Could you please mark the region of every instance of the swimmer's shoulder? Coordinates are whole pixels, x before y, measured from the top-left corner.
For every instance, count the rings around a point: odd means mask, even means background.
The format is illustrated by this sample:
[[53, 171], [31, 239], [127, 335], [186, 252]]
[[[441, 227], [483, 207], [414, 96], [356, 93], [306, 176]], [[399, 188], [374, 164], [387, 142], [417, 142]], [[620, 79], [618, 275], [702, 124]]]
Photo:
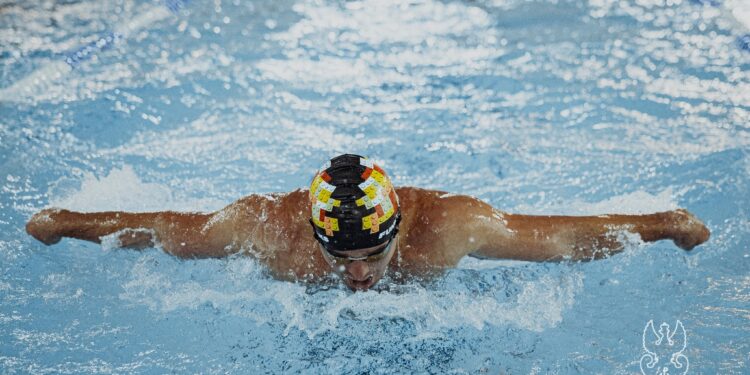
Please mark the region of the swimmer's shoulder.
[[[236, 232], [250, 235], [248, 240], [254, 243], [260, 250], [275, 252], [286, 249], [290, 243], [298, 243], [302, 240], [311, 240], [309, 219], [310, 211], [310, 203], [308, 197], [308, 191], [304, 188], [285, 193], [258, 193], [249, 195], [239, 199], [225, 209], [231, 212]], [[311, 242], [311, 248], [315, 243]]]
[[407, 186], [395, 188], [401, 205], [403, 210], [412, 207], [419, 208], [420, 211], [435, 209], [455, 209], [460, 210], [466, 207], [470, 207], [481, 201], [477, 198], [469, 195], [452, 193], [440, 190], [429, 189], [425, 189], [417, 187]]
[[412, 187], [396, 188], [402, 208], [402, 230], [398, 233], [403, 233], [402, 241], [404, 266], [408, 266], [417, 271], [429, 272], [442, 270], [448, 267], [455, 267], [460, 259], [464, 257], [474, 247], [471, 238], [473, 220], [476, 213], [492, 210], [490, 206], [473, 196], [442, 191]]
[[308, 190], [300, 188], [290, 192], [256, 193], [245, 196], [235, 201], [232, 205], [240, 208], [251, 209], [279, 207], [293, 206], [298, 209], [300, 205], [308, 202]]
[[297, 189], [293, 191], [282, 193], [264, 193], [252, 194], [239, 199], [233, 205], [235, 210], [243, 217], [250, 220], [272, 225], [285, 230], [305, 228], [305, 230], [309, 229], [310, 203], [308, 189]]
[[[446, 221], [449, 217], [455, 221], [455, 215], [461, 212], [461, 206], [459, 201], [465, 196], [456, 195], [443, 191], [406, 186], [396, 188], [402, 215], [402, 230], [410, 232], [414, 230], [421, 232], [427, 227], [434, 228], [438, 225]], [[448, 215], [448, 211], [455, 211]]]
[[440, 197], [440, 196], [448, 193], [444, 191], [423, 188], [411, 186], [402, 186], [394, 188], [399, 199], [399, 204], [402, 206], [406, 205], [427, 203]]

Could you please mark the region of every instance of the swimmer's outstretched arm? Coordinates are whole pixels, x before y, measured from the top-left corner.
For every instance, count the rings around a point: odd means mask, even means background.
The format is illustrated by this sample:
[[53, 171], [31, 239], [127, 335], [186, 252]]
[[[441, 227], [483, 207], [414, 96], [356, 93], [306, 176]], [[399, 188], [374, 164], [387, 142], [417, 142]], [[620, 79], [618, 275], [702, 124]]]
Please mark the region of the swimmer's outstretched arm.
[[106, 236], [114, 236], [114, 244], [119, 247], [140, 249], [150, 247], [159, 246], [165, 251], [173, 255], [185, 258], [222, 257], [237, 251], [233, 232], [235, 219], [232, 215], [237, 202], [220, 211], [208, 214], [198, 213], [166, 212], [143, 213], [111, 212], [83, 213], [57, 209], [46, 209], [33, 216], [26, 225], [27, 232], [40, 241], [48, 245], [57, 243], [64, 237], [74, 238], [99, 243]]
[[652, 242], [665, 239], [673, 240], [676, 245], [683, 249], [688, 250], [708, 240], [710, 233], [703, 223], [685, 210], [680, 210], [643, 215], [558, 216], [537, 216], [510, 214], [505, 214], [484, 204], [483, 212], [475, 212], [472, 221], [473, 243], [476, 250], [472, 254], [483, 257], [538, 261], [563, 260], [589, 260], [600, 259], [622, 251], [628, 241], [628, 235], [637, 234], [644, 242]]

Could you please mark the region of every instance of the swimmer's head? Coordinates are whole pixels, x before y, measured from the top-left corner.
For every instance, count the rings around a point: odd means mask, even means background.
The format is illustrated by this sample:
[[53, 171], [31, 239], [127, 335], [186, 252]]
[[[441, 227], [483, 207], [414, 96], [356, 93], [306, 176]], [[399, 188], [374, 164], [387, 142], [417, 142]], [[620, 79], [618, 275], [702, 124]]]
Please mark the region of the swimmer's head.
[[398, 227], [401, 218], [397, 195], [385, 171], [369, 159], [358, 155], [345, 154], [333, 158], [316, 173], [311, 184], [309, 196], [311, 203], [311, 223], [314, 231], [313, 235], [320, 244], [325, 259], [351, 289], [367, 289], [376, 283], [383, 275], [391, 258], [396, 251]]

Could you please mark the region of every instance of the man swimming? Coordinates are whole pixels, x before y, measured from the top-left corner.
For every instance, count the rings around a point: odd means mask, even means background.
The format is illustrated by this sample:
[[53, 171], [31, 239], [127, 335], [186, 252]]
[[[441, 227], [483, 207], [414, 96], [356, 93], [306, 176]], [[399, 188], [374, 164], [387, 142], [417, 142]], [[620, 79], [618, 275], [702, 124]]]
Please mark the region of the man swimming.
[[603, 258], [624, 250], [626, 234], [636, 234], [647, 243], [669, 238], [682, 249], [689, 250], [707, 240], [710, 234], [704, 224], [684, 209], [644, 215], [558, 216], [535, 216], [504, 213], [473, 197], [411, 187], [394, 188], [384, 170], [369, 159], [358, 155], [344, 154], [331, 159], [313, 178], [310, 189], [281, 194], [247, 196], [214, 213], [192, 213], [170, 212], [140, 213], [115, 212], [81, 213], [57, 209], [46, 209], [34, 215], [26, 225], [26, 232], [47, 245], [58, 243], [63, 236], [100, 243], [105, 236], [115, 240], [118, 247], [138, 249], [157, 246], [170, 254], [183, 258], [221, 257], [240, 252], [253, 256], [266, 265], [276, 278], [291, 280], [317, 280], [332, 272], [338, 275], [348, 287], [354, 290], [366, 290], [378, 282], [389, 269], [405, 275], [429, 275], [454, 266], [466, 255], [531, 261], [588, 260]]

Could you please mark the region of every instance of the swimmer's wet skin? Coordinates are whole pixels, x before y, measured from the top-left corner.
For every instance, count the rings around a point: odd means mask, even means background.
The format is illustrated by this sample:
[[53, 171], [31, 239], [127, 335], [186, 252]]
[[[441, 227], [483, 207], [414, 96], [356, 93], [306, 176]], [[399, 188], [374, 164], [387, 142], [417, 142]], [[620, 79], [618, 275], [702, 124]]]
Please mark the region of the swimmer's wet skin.
[[369, 159], [357, 155], [345, 154], [332, 159], [314, 176], [310, 189], [277, 194], [247, 196], [214, 213], [188, 213], [172, 212], [138, 213], [116, 212], [81, 213], [58, 209], [46, 209], [34, 215], [26, 225], [27, 233], [49, 246], [66, 237], [101, 243], [103, 238], [112, 239], [118, 247], [137, 249], [156, 246], [173, 255], [184, 258], [221, 257], [240, 252], [253, 256], [266, 265], [277, 279], [315, 281], [333, 272], [352, 290], [366, 290], [378, 282], [388, 270], [399, 271], [402, 275], [427, 276], [456, 265], [463, 256], [471, 255], [489, 258], [535, 261], [584, 260], [600, 259], [622, 251], [627, 234], [637, 234], [645, 242], [669, 239], [682, 249], [689, 250], [708, 240], [710, 233], [701, 221], [684, 209], [644, 215], [558, 216], [535, 216], [504, 213], [473, 197], [411, 187], [394, 188], [385, 171]]

